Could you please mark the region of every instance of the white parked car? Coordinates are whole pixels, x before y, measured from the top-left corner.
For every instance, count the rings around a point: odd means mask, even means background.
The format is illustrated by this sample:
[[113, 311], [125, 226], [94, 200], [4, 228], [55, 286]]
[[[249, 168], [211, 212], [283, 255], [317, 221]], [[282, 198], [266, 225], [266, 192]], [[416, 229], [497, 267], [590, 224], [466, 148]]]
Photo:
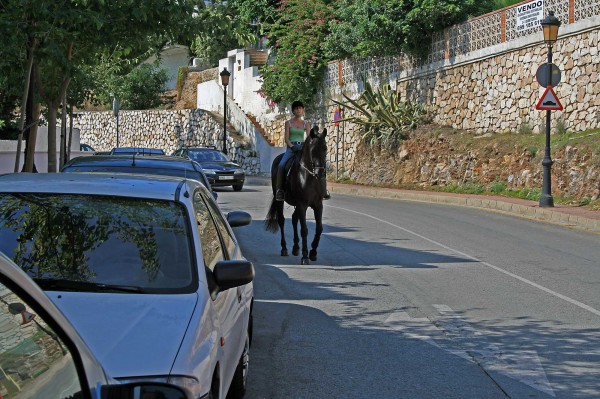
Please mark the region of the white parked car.
[[40, 285], [74, 326], [108, 373], [121, 382], [148, 381], [170, 383], [189, 389], [196, 398], [243, 398], [246, 387], [250, 343], [251, 339], [254, 267], [242, 255], [231, 227], [250, 224], [250, 215], [244, 212], [231, 212], [225, 219], [207, 189], [200, 182], [183, 178], [101, 173], [88, 174], [70, 173], [66, 174], [14, 174], [0, 176], [0, 249]]
[[22, 270], [3, 254], [0, 253], [0, 355], [3, 376], [0, 380], [0, 398], [7, 399], [12, 397], [39, 399], [57, 398], [62, 399], [99, 399], [146, 398], [165, 397], [172, 399], [192, 399], [191, 393], [173, 385], [150, 382], [121, 384], [107, 376], [102, 367], [70, 323], [40, 288]]

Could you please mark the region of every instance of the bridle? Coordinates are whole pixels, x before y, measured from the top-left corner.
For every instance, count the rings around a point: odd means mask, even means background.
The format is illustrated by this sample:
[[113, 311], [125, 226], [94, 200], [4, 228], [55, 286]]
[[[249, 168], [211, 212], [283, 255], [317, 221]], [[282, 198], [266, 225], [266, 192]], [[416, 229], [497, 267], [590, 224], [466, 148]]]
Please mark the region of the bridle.
[[[307, 168], [301, 159], [299, 163], [302, 168], [312, 176], [316, 179], [318, 180], [322, 179], [325, 174], [324, 172], [326, 168], [324, 167], [326, 166], [315, 166], [315, 164], [312, 158], [312, 153], [309, 148], [305, 149], [308, 151], [310, 159], [311, 169]], [[320, 172], [322, 171], [323, 173]]]

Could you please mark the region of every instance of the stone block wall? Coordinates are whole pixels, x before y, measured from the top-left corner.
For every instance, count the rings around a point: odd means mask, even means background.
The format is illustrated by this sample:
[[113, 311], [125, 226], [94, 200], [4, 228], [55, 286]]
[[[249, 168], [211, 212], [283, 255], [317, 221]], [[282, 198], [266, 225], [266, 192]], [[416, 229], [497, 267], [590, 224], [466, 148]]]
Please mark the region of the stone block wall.
[[[212, 117], [208, 112], [198, 109], [188, 109], [184, 110], [163, 110], [121, 111], [119, 115], [119, 147], [149, 147], [163, 149], [167, 155], [183, 146], [222, 147], [223, 124]], [[99, 151], [108, 151], [116, 146], [117, 130], [116, 117], [110, 112], [83, 112], [78, 114], [74, 120], [74, 127], [79, 128], [81, 143], [87, 143]], [[227, 148], [229, 157], [245, 169], [246, 173], [254, 175], [260, 173], [260, 163], [255, 150], [247, 146], [246, 141], [236, 133], [227, 131]]]
[[[399, 81], [397, 89], [404, 99], [415, 99], [427, 105], [434, 113], [434, 121], [440, 125], [469, 130], [479, 133], [515, 131], [526, 125], [536, 133], [543, 132], [545, 127], [545, 112], [534, 109], [544, 90], [537, 82], [535, 76], [538, 67], [547, 61], [547, 50], [543, 43], [478, 61], [454, 67], [443, 68], [418, 77]], [[569, 131], [582, 131], [600, 127], [600, 30], [593, 30], [559, 40], [554, 47], [554, 63], [562, 70], [562, 80], [554, 89], [564, 107], [564, 111], [553, 111], [552, 117], [555, 122], [560, 120]]]

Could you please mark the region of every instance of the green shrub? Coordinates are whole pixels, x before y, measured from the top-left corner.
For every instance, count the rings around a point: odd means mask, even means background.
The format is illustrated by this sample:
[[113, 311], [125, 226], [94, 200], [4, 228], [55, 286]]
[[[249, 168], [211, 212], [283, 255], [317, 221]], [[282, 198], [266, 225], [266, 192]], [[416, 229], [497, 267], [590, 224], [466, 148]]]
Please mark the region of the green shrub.
[[168, 79], [166, 70], [160, 69], [156, 65], [142, 64], [123, 78], [122, 85], [120, 92], [121, 107], [124, 109], [137, 110], [153, 109], [159, 107], [162, 103], [161, 95], [165, 90]]
[[490, 188], [490, 191], [496, 194], [502, 193], [503, 192], [507, 190], [507, 185], [503, 181], [497, 180], [493, 182]]
[[528, 152], [530, 153], [535, 157], [538, 151], [538, 148], [535, 146], [528, 146], [527, 149]]
[[521, 134], [528, 135], [533, 133], [533, 130], [529, 123], [525, 122], [519, 126], [518, 133]]
[[556, 130], [557, 134], [561, 135], [565, 135], [567, 132], [567, 127], [566, 123], [563, 118], [560, 118], [556, 123]]

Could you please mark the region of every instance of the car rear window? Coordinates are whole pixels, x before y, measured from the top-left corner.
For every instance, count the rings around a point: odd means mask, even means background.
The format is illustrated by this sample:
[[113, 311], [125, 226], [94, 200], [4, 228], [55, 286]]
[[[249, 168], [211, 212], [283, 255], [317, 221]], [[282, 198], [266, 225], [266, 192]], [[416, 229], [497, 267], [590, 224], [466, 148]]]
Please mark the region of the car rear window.
[[133, 173], [155, 175], [179, 177], [196, 180], [203, 184], [206, 188], [211, 189], [210, 185], [203, 175], [196, 170], [179, 168], [166, 168], [121, 166], [113, 165], [79, 165], [75, 164], [64, 168], [62, 172], [70, 173], [75, 172], [104, 172], [127, 173]]
[[189, 157], [197, 162], [216, 161], [221, 162], [225, 162], [229, 161], [225, 155], [218, 151], [203, 150], [199, 151], [195, 151], [189, 150]]
[[[0, 193], [0, 249], [44, 288], [56, 290], [108, 291], [113, 287], [116, 292], [129, 292], [152, 293], [171, 293], [192, 292], [197, 282], [197, 275], [194, 268], [190, 243], [190, 228], [184, 207], [172, 201], [87, 195], [21, 194]], [[58, 283], [44, 287], [44, 281]]]

